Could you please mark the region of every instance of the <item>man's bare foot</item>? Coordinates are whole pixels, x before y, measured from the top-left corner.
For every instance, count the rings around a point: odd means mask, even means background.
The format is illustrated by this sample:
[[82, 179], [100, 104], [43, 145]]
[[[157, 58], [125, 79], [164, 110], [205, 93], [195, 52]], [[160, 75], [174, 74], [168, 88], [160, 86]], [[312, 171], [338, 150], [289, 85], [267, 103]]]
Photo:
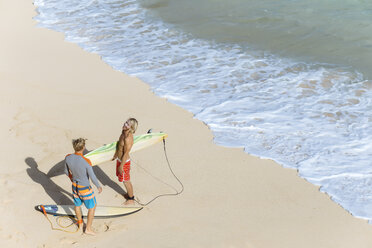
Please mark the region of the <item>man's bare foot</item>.
[[135, 201], [134, 203], [134, 200], [126, 200], [128, 201], [124, 202], [124, 205], [134, 205]]
[[86, 234], [94, 236], [97, 234], [92, 230], [87, 230], [86, 228], [85, 233]]
[[80, 221], [78, 219], [76, 223], [77, 225], [79, 230], [83, 231], [84, 225], [82, 218]]

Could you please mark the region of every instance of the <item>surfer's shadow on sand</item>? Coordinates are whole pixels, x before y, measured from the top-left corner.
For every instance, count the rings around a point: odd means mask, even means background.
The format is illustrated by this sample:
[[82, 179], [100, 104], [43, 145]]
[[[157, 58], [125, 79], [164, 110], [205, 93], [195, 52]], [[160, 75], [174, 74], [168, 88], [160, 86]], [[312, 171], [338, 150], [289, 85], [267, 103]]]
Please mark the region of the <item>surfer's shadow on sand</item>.
[[25, 158], [25, 163], [30, 167], [26, 169], [27, 173], [34, 182], [38, 183], [43, 187], [45, 191], [53, 201], [57, 204], [65, 205], [69, 205], [73, 204], [71, 192], [66, 191], [51, 180], [51, 176], [48, 175], [38, 169], [38, 165], [34, 158], [30, 157]]
[[120, 195], [125, 196], [127, 193], [123, 188], [114, 181], [98, 166], [93, 166], [93, 169], [97, 178], [100, 182], [102, 184], [109, 187], [113, 190]]
[[[64, 160], [62, 160], [56, 164], [48, 171], [47, 176], [51, 178], [57, 176], [62, 175], [64, 174], [65, 164]], [[84, 155], [88, 153], [89, 152], [86, 148], [83, 153]]]
[[[102, 184], [109, 187], [117, 193], [124, 196], [126, 195], [126, 191], [119, 185], [114, 181], [98, 166], [93, 166], [93, 169], [97, 178], [100, 182]], [[64, 174], [65, 164], [64, 160], [61, 160], [61, 161], [57, 163], [50, 169], [46, 175], [50, 178]], [[89, 152], [88, 150], [85, 150], [83, 154], [85, 154]]]

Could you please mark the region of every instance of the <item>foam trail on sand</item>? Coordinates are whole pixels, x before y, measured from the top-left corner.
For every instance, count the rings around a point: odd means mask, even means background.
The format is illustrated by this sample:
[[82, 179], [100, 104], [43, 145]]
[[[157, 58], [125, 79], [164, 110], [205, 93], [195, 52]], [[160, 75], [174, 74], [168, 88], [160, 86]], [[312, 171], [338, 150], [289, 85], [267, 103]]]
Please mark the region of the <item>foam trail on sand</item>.
[[231, 43], [219, 43], [207, 40], [198, 39], [173, 26], [153, 17], [135, 1], [93, 0], [68, 1], [64, 0], [34, 0], [40, 14], [36, 18], [42, 26], [62, 32], [66, 35], [66, 40], [77, 43], [88, 51], [101, 55], [103, 60], [115, 69], [139, 77], [150, 85], [156, 94], [194, 113], [195, 117], [205, 122], [213, 131], [216, 143], [227, 146], [243, 147], [248, 153], [275, 160], [284, 166], [298, 169], [300, 176], [317, 185], [355, 216], [372, 220], [372, 201], [370, 189], [372, 185], [372, 173], [370, 163], [372, 155], [372, 83], [359, 72], [338, 66], [326, 64], [303, 62], [276, 56]]

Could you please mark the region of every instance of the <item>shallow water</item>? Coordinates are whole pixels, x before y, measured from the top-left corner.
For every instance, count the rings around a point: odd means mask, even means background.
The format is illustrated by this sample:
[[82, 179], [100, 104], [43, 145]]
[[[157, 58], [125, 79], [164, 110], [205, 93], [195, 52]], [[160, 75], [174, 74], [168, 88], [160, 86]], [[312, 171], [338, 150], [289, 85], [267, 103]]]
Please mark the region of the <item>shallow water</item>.
[[360, 0], [347, 0], [342, 2], [335, 0], [316, 0], [312, 1], [302, 0], [282, 0], [278, 1], [268, 0], [233, 0], [229, 1], [217, 0], [140, 0], [142, 6], [150, 10], [153, 15], [190, 33], [195, 37], [222, 42], [233, 43], [256, 48], [286, 57], [295, 57], [302, 60], [336, 64], [349, 67], [371, 77], [372, 57], [372, 2]]
[[[65, 33], [67, 40], [77, 43], [88, 51], [100, 54], [103, 60], [117, 70], [137, 76], [149, 84], [156, 94], [194, 113], [195, 117], [205, 122], [213, 131], [216, 143], [228, 146], [243, 147], [248, 153], [275, 160], [284, 166], [297, 169], [302, 177], [315, 184], [355, 216], [372, 220], [371, 170], [372, 146], [372, 85], [364, 68], [354, 61], [368, 60], [369, 39], [363, 36], [370, 28], [368, 12], [369, 3], [362, 1], [347, 1], [340, 6], [336, 1], [314, 1], [310, 4], [305, 1], [228, 1], [213, 0], [167, 1], [63, 0], [35, 0], [39, 13], [36, 18], [42, 26]], [[330, 35], [336, 31], [339, 38]]]

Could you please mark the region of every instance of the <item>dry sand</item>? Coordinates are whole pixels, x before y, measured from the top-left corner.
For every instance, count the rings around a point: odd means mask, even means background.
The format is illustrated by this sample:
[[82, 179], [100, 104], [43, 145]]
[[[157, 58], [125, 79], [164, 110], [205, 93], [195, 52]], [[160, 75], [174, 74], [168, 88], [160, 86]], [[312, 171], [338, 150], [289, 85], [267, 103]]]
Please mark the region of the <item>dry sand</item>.
[[[298, 177], [295, 170], [285, 169], [270, 160], [259, 159], [246, 154], [240, 149], [225, 148], [215, 145], [210, 130], [190, 113], [154, 95], [146, 84], [137, 79], [113, 70], [100, 60], [99, 56], [85, 52], [75, 44], [65, 42], [62, 34], [38, 27], [32, 18], [36, 12], [31, 0], [0, 0], [0, 85], [1, 137], [0, 210], [0, 247], [190, 247], [329, 248], [372, 247], [372, 227], [363, 220], [355, 218], [331, 200], [315, 186]], [[136, 117], [140, 123], [138, 133], [144, 133], [150, 128], [168, 133], [167, 146], [169, 159], [173, 169], [185, 186], [185, 190], [180, 196], [159, 198], [137, 214], [124, 217], [107, 219], [95, 219], [93, 226], [98, 233], [97, 237], [53, 231], [45, 217], [33, 209], [37, 204], [71, 203], [69, 179], [60, 173], [61, 162], [66, 154], [72, 152], [71, 139], [82, 136], [88, 138], [87, 149], [93, 149], [118, 138], [123, 121], [130, 116]], [[131, 155], [135, 162], [132, 173], [135, 195], [144, 203], [161, 193], [171, 193], [180, 187], [167, 168], [161, 143]], [[103, 185], [103, 192], [96, 197], [100, 205], [122, 205], [122, 185], [117, 183], [113, 163], [106, 163], [95, 169]]]

